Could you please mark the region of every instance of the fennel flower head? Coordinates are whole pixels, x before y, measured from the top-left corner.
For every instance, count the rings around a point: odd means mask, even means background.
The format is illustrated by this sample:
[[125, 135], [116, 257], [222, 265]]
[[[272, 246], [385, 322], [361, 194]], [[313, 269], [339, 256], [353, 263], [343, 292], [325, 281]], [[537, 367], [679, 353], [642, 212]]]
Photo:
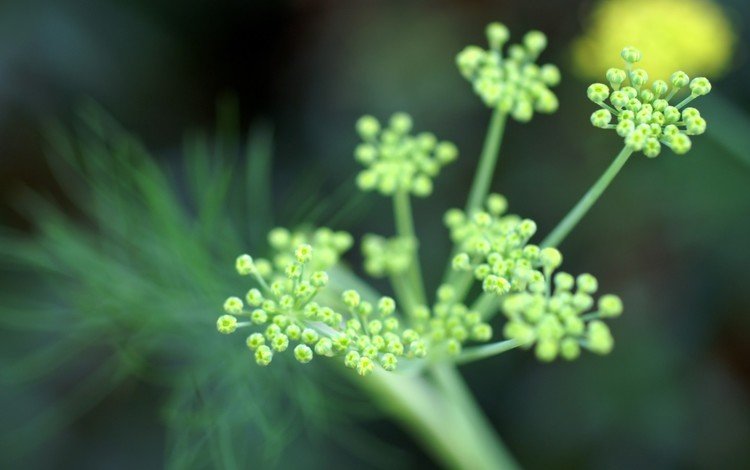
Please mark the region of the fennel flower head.
[[709, 0], [602, 0], [594, 9], [585, 26], [583, 34], [572, 45], [573, 60], [576, 71], [583, 77], [592, 78], [611, 65], [611, 58], [619, 52], [623, 44], [630, 44], [643, 52], [644, 59], [641, 66], [649, 70], [654, 78], [667, 79], [674, 70], [682, 70], [689, 74], [699, 73], [717, 77], [725, 72], [730, 64], [736, 39], [729, 18], [719, 5]]

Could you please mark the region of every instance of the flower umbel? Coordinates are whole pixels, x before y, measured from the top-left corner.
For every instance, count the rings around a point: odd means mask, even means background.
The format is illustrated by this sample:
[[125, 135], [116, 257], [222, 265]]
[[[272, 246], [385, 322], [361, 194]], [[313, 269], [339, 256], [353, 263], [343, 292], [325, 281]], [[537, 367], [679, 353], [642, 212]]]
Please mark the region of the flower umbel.
[[510, 35], [506, 26], [500, 23], [492, 23], [485, 29], [490, 48], [486, 50], [478, 46], [468, 46], [458, 54], [456, 61], [461, 74], [472, 83], [475, 91], [488, 107], [500, 109], [519, 121], [526, 122], [530, 120], [535, 112], [549, 114], [556, 111], [559, 104], [556, 96], [549, 88], [557, 85], [560, 80], [560, 73], [556, 66], [549, 64], [539, 66], [534, 63], [547, 45], [547, 37], [539, 31], [530, 31], [524, 36], [522, 44], [511, 44], [507, 50], [507, 56], [503, 56], [503, 47], [509, 39]]
[[[611, 88], [602, 83], [595, 83], [589, 86], [587, 93], [589, 99], [603, 108], [591, 114], [591, 121], [594, 126], [605, 129], [614, 129], [624, 140], [626, 146], [634, 151], [642, 151], [647, 157], [654, 158], [660, 154], [663, 144], [678, 154], [686, 154], [693, 144], [689, 136], [702, 135], [706, 129], [706, 122], [695, 107], [684, 107], [696, 98], [708, 94], [711, 90], [711, 85], [708, 79], [701, 77], [690, 79], [685, 72], [679, 71], [672, 73], [669, 82], [657, 79], [648, 87], [648, 73], [643, 69], [632, 67], [641, 60], [642, 55], [640, 51], [631, 47], [625, 47], [621, 54], [626, 64], [625, 69], [611, 68], [607, 71], [606, 76]], [[686, 86], [689, 90], [689, 95], [677, 104], [669, 104]]]
[[[267, 270], [252, 269], [257, 285], [248, 291], [244, 301], [237, 297], [229, 297], [224, 304], [225, 313], [217, 321], [217, 331], [228, 335], [240, 328], [256, 329], [246, 339], [246, 345], [254, 354], [255, 361], [264, 367], [272, 362], [274, 355], [292, 349], [294, 357], [301, 363], [311, 362], [315, 356], [341, 357], [346, 365], [365, 376], [379, 366], [386, 370], [395, 370], [400, 358], [423, 357], [427, 347], [416, 331], [402, 328], [396, 313], [396, 303], [391, 297], [381, 297], [375, 305], [362, 299], [356, 290], [345, 290], [338, 298], [320, 295], [329, 283], [329, 275], [324, 271], [311, 269], [317, 266], [331, 267], [351, 244], [351, 236], [344, 232], [333, 232], [327, 229], [319, 229], [311, 235], [289, 232], [284, 229], [274, 229], [269, 235], [269, 242], [276, 251], [273, 263], [261, 259], [254, 262], [253, 266], [267, 266]], [[243, 255], [238, 258], [237, 269], [240, 274], [246, 274], [249, 256]], [[328, 254], [318, 255], [317, 249], [329, 250]], [[314, 244], [301, 243], [295, 246], [292, 242], [303, 242], [308, 240]], [[237, 317], [245, 317], [246, 321], [238, 322]]]
[[411, 136], [412, 118], [407, 113], [395, 113], [390, 119], [388, 127], [382, 130], [378, 119], [371, 116], [364, 116], [357, 121], [356, 128], [364, 142], [355, 148], [355, 158], [367, 168], [360, 172], [357, 178], [358, 187], [365, 191], [377, 190], [384, 195], [391, 196], [399, 192], [407, 192], [419, 197], [426, 197], [432, 193], [433, 180], [439, 173], [441, 168], [457, 159], [458, 151], [455, 145], [446, 141], [438, 141], [434, 135], [426, 132]]

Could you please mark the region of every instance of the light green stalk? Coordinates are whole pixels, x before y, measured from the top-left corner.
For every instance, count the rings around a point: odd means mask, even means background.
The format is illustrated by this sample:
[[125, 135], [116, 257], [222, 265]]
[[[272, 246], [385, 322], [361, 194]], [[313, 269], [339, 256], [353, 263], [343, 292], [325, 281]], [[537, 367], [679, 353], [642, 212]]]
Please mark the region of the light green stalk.
[[545, 239], [541, 243], [540, 247], [555, 247], [559, 245], [589, 210], [603, 193], [627, 161], [633, 152], [631, 148], [625, 146], [606, 170], [601, 176], [574, 207]]
[[453, 366], [446, 364], [432, 367], [436, 384], [432, 384], [423, 377], [412, 377], [377, 370], [370, 376], [359, 380], [380, 406], [412, 433], [435, 459], [447, 468], [473, 470], [502, 470], [519, 468], [503, 446], [495, 431], [478, 408]]
[[407, 191], [398, 191], [393, 197], [395, 223], [398, 236], [410, 239], [414, 241], [416, 245], [412, 253], [412, 259], [406, 275], [413, 300], [421, 304], [427, 304], [426, 297], [420, 265], [418, 240], [415, 233], [410, 197]]
[[482, 206], [489, 192], [491, 182], [495, 169], [504, 132], [507, 114], [499, 109], [495, 109], [490, 122], [477, 169], [474, 178], [466, 207], [466, 213], [468, 214]]

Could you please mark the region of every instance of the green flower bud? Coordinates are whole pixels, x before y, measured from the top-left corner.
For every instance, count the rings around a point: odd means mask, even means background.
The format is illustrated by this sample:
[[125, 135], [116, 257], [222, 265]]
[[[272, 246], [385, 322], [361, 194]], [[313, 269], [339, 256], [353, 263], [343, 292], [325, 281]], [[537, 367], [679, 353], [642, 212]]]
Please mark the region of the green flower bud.
[[473, 340], [483, 342], [489, 341], [492, 337], [492, 328], [489, 324], [485, 323], [480, 323], [473, 326], [471, 330], [471, 336]]
[[226, 300], [223, 306], [224, 311], [229, 314], [235, 315], [242, 314], [244, 305], [241, 299], [237, 297], [230, 297], [226, 299]]
[[268, 321], [268, 316], [266, 312], [262, 309], [256, 309], [252, 311], [250, 318], [252, 323], [259, 325], [264, 324]]
[[378, 152], [376, 147], [370, 144], [359, 144], [355, 149], [355, 159], [364, 165], [371, 165], [377, 160], [378, 156]]
[[550, 64], [546, 64], [541, 67], [540, 72], [540, 78], [546, 85], [551, 87], [556, 86], [560, 83], [561, 79], [561, 75], [559, 69], [554, 65]]
[[358, 120], [356, 124], [356, 129], [359, 134], [362, 138], [366, 140], [370, 140], [376, 137], [380, 130], [380, 125], [377, 119], [369, 115], [365, 115]]
[[524, 44], [528, 51], [534, 56], [539, 55], [547, 46], [547, 38], [545, 34], [540, 31], [533, 30], [526, 33], [523, 39]]
[[706, 122], [702, 117], [698, 117], [687, 120], [686, 125], [686, 133], [689, 135], [699, 135], [704, 133], [706, 129]]
[[406, 134], [411, 131], [413, 122], [411, 117], [406, 113], [400, 112], [392, 115], [389, 124], [391, 129], [398, 134], [402, 135]]
[[646, 157], [653, 158], [657, 157], [661, 151], [661, 145], [656, 138], [647, 138], [643, 148], [643, 152]]
[[304, 364], [310, 362], [313, 358], [313, 353], [312, 349], [308, 346], [304, 344], [298, 344], [294, 349], [294, 355], [297, 361]]
[[315, 350], [315, 354], [322, 356], [330, 357], [333, 356], [333, 345], [332, 341], [328, 338], [321, 338], [315, 345], [314, 352]]
[[627, 76], [625, 71], [621, 69], [615, 68], [609, 68], [606, 73], [606, 77], [607, 79], [615, 90], [619, 89], [620, 85], [626, 80]]
[[690, 150], [692, 143], [690, 139], [686, 134], [678, 133], [669, 140], [667, 144], [676, 154], [681, 155], [686, 153]]
[[486, 29], [486, 33], [489, 45], [493, 49], [498, 50], [502, 48], [504, 44], [508, 41], [510, 35], [509, 31], [507, 27], [501, 23], [497, 22], [493, 22], [488, 25]]
[[286, 350], [289, 344], [289, 340], [287, 336], [282, 333], [278, 333], [271, 338], [270, 342], [273, 349], [278, 352], [282, 352]]
[[313, 344], [317, 342], [319, 338], [319, 334], [314, 330], [310, 328], [305, 328], [301, 333], [300, 338], [304, 343], [308, 344]]
[[590, 100], [595, 103], [601, 103], [609, 97], [610, 93], [609, 88], [605, 85], [601, 83], [594, 83], [588, 87], [587, 91], [587, 95]]
[[300, 244], [295, 251], [295, 256], [298, 263], [305, 263], [309, 262], [312, 257], [313, 252], [313, 248], [308, 244]]
[[629, 78], [632, 85], [638, 89], [646, 84], [648, 80], [648, 74], [645, 70], [641, 69], [634, 69], [630, 74]]
[[710, 82], [707, 78], [703, 77], [699, 77], [693, 79], [690, 83], [690, 88], [692, 95], [697, 96], [702, 96], [706, 95], [710, 92], [712, 87]]
[[247, 337], [246, 342], [247, 347], [251, 350], [254, 350], [265, 343], [265, 338], [262, 334], [255, 332], [257, 333], [253, 333]]
[[246, 295], [246, 299], [247, 303], [251, 306], [259, 306], [264, 301], [263, 297], [261, 293], [258, 289], [254, 288], [250, 289]]
[[666, 94], [669, 88], [667, 83], [662, 80], [655, 80], [652, 85], [652, 89], [654, 94], [656, 98], [658, 98]]
[[548, 247], [541, 250], [540, 255], [540, 261], [546, 270], [553, 270], [560, 266], [562, 262], [562, 255], [558, 249], [550, 247]]
[[253, 260], [251, 256], [247, 254], [243, 254], [236, 259], [236, 268], [237, 272], [241, 275], [249, 275], [255, 273], [255, 266]]
[[485, 292], [492, 293], [498, 295], [502, 295], [510, 291], [511, 285], [508, 280], [502, 277], [494, 275], [489, 275], [484, 278], [482, 287]]
[[612, 350], [614, 342], [609, 329], [606, 324], [600, 321], [593, 321], [589, 323], [588, 334], [588, 346], [591, 351], [598, 354], [607, 354]]
[[608, 110], [604, 109], [600, 109], [591, 114], [591, 122], [595, 127], [602, 128], [607, 128], [612, 119], [612, 115]]
[[344, 362], [346, 367], [352, 368], [356, 368], [359, 362], [360, 358], [360, 356], [358, 352], [352, 350], [348, 352], [345, 356]]
[[546, 362], [551, 362], [557, 357], [558, 353], [558, 343], [553, 340], [544, 340], [537, 343], [535, 350], [536, 355], [539, 360]]
[[593, 275], [586, 273], [577, 276], [577, 281], [578, 289], [583, 292], [590, 294], [594, 293], [598, 288], [598, 281]]
[[361, 376], [365, 376], [371, 373], [374, 369], [374, 363], [370, 357], [365, 356], [360, 358], [356, 365], [357, 373]]
[[230, 334], [234, 332], [237, 328], [237, 320], [235, 316], [229, 315], [223, 315], [218, 318], [217, 323], [216, 322], [218, 332], [224, 334]]
[[380, 363], [384, 370], [388, 371], [392, 371], [396, 369], [398, 362], [397, 358], [394, 354], [390, 353], [384, 353], [380, 359]]
[[265, 345], [261, 345], [256, 349], [255, 354], [255, 359], [257, 364], [261, 366], [266, 366], [270, 364], [273, 357], [273, 353], [269, 347]]
[[638, 62], [642, 59], [642, 53], [637, 49], [631, 46], [624, 48], [621, 52], [621, 56], [623, 60], [627, 63], [632, 64]]
[[561, 291], [569, 291], [572, 289], [575, 282], [574, 277], [568, 273], [564, 272], [557, 272], [554, 277], [554, 281], [556, 288]]
[[688, 76], [685, 72], [681, 71], [677, 71], [672, 74], [670, 78], [670, 81], [674, 88], [679, 89], [688, 85], [689, 81], [690, 81]]
[[580, 355], [580, 345], [575, 339], [571, 338], [565, 338], [560, 345], [560, 355], [565, 359], [571, 361], [577, 359]]
[[598, 302], [598, 308], [600, 313], [602, 317], [606, 318], [617, 317], [621, 315], [623, 310], [623, 305], [621, 300], [618, 296], [609, 294], [601, 297]]
[[353, 290], [347, 290], [342, 293], [342, 299], [345, 305], [350, 308], [356, 308], [360, 303], [361, 299], [359, 293]]
[[275, 228], [269, 232], [268, 237], [269, 244], [275, 249], [281, 250], [287, 247], [290, 241], [291, 237], [289, 231], [283, 228]]
[[620, 90], [613, 92], [610, 97], [610, 101], [615, 107], [619, 109], [625, 107], [628, 103], [630, 99], [628, 95], [624, 92]]

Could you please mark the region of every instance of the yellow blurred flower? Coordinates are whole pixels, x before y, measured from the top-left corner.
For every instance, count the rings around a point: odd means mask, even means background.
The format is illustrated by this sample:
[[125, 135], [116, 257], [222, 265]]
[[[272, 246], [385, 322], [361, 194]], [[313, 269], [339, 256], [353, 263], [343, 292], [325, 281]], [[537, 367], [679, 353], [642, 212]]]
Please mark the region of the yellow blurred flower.
[[726, 71], [730, 63], [736, 38], [728, 17], [719, 5], [707, 0], [603, 0], [595, 7], [582, 36], [575, 40], [572, 46], [573, 59], [576, 71], [584, 77], [598, 77], [608, 68], [613, 66], [612, 60], [624, 46], [633, 46], [643, 51], [644, 61], [638, 65], [649, 71], [653, 78], [666, 79], [675, 70], [683, 70], [691, 75], [698, 74], [716, 77]]

